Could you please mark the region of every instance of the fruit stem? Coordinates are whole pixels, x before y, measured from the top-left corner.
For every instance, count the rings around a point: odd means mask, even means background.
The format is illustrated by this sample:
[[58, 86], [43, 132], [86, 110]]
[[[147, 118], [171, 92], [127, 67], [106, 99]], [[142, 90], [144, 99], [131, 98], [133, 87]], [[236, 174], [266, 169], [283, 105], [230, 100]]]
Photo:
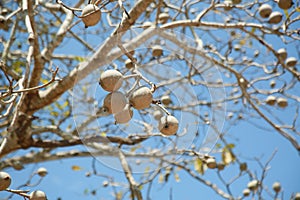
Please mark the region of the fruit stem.
[[140, 79], [142, 79], [146, 82], [151, 86], [151, 92], [154, 93], [156, 89], [156, 85], [149, 80], [145, 77], [136, 69], [135, 68], [133, 72], [139, 75]]
[[137, 78], [137, 76], [139, 80], [141, 77], [139, 74], [131, 74], [129, 75], [123, 76], [123, 80], [133, 78]]
[[60, 0], [56, 0], [56, 3], [64, 7], [69, 10], [74, 11], [72, 12], [77, 11], [82, 11], [82, 9], [77, 8], [73, 8], [66, 5]]
[[172, 115], [167, 111], [167, 109], [163, 107], [160, 103], [157, 102], [153, 103], [157, 106], [164, 112], [168, 115]]
[[135, 89], [139, 83], [139, 79], [137, 79], [133, 85], [127, 92], [125, 96], [127, 96], [127, 97], [131, 95], [131, 94]]
[[30, 191], [28, 190], [18, 190], [10, 189], [6, 189], [7, 192], [10, 192], [21, 196], [29, 198], [29, 194], [25, 194], [27, 193]]

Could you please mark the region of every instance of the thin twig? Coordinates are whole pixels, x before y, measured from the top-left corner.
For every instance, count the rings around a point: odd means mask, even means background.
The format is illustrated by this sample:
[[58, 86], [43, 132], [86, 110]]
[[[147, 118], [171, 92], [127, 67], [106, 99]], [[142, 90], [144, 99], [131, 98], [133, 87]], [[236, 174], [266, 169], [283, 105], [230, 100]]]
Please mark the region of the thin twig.
[[69, 10], [74, 12], [75, 11], [82, 11], [82, 9], [77, 8], [73, 8], [66, 5], [60, 0], [56, 0], [56, 4], [57, 3], [62, 6]]
[[4, 137], [0, 147], [0, 155], [1, 155], [3, 150], [5, 147], [7, 143], [7, 137]]
[[17, 91], [12, 91], [12, 93], [20, 93], [27, 92], [35, 90], [41, 89], [45, 87], [46, 87], [55, 81], [57, 80], [55, 78], [59, 68], [56, 68], [54, 72], [52, 74], [52, 79], [48, 82], [42, 85], [30, 88], [21, 89]]
[[7, 192], [13, 193], [24, 197], [29, 198], [30, 196], [31, 195], [27, 194], [30, 190], [20, 190], [6, 189]]

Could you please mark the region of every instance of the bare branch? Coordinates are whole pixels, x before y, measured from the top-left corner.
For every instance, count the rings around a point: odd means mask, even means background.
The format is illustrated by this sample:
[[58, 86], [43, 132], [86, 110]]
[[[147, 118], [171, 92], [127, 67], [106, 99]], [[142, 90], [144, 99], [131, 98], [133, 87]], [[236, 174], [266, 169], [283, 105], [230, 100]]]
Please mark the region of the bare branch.
[[12, 91], [12, 93], [19, 93], [28, 92], [41, 89], [46, 87], [55, 81], [57, 80], [55, 79], [59, 68], [57, 68], [52, 72], [52, 76], [51, 80], [46, 83], [42, 85], [30, 88], [21, 89], [16, 91]]
[[119, 158], [123, 169], [126, 177], [129, 183], [132, 197], [132, 199], [135, 199], [135, 197], [139, 200], [143, 200], [141, 192], [138, 187], [137, 183], [135, 181], [133, 176], [129, 165], [122, 151], [120, 149], [119, 152]]

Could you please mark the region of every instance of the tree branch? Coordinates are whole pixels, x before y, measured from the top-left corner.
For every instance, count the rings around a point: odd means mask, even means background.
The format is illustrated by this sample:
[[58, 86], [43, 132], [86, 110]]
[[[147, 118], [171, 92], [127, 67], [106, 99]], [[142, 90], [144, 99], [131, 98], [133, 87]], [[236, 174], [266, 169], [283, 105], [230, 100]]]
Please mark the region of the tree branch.
[[129, 12], [130, 18], [125, 18], [112, 34], [96, 52], [94, 53], [89, 62], [83, 62], [76, 68], [71, 71], [68, 76], [64, 77], [62, 81], [58, 84], [53, 85], [53, 86], [45, 91], [40, 91], [40, 96], [41, 98], [39, 102], [35, 104], [33, 110], [35, 111], [45, 106], [50, 104], [66, 91], [71, 88], [79, 81], [86, 77], [88, 74], [97, 69], [102, 65], [108, 62], [107, 56], [113, 47], [115, 47], [117, 42], [115, 35], [118, 34], [118, 37], [121, 37], [131, 26], [144, 11], [153, 0], [139, 0], [135, 5]]
[[141, 192], [138, 187], [138, 185], [135, 181], [133, 176], [129, 165], [123, 153], [120, 148], [119, 153], [119, 157], [122, 167], [124, 171], [124, 173], [129, 183], [132, 197], [133, 200], [135, 199], [135, 197], [139, 200], [143, 200]]

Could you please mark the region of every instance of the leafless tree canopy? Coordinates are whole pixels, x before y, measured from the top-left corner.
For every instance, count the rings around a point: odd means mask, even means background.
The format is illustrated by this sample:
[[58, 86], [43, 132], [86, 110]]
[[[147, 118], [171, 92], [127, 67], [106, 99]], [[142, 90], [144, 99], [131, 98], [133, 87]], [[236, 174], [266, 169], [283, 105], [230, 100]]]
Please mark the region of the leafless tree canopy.
[[[253, 158], [259, 165], [259, 171], [247, 167], [248, 156], [237, 153], [238, 138], [244, 136], [231, 134], [232, 129], [246, 124], [254, 130], [270, 132], [270, 136], [278, 135], [294, 149], [294, 153], [300, 151], [299, 136], [300, 121], [299, 117], [300, 85], [299, 59], [300, 55], [300, 2], [285, 0], [245, 1], [231, 0], [185, 0], [93, 1], [2, 0], [0, 4], [1, 67], [0, 116], [0, 170], [12, 169], [21, 170], [29, 164], [78, 157], [90, 157], [93, 161], [93, 171], [87, 176], [97, 176], [108, 179], [103, 185], [111, 187], [115, 199], [150, 199], [152, 183], [158, 179], [161, 184], [168, 184], [170, 175], [180, 182], [179, 173], [183, 171], [200, 184], [205, 185], [223, 199], [242, 199], [250, 194], [255, 199], [274, 199], [278, 197], [296, 199], [296, 193], [283, 194], [280, 189], [270, 191], [264, 183], [265, 173], [276, 154], [276, 149], [266, 162]], [[97, 173], [96, 161], [108, 162], [102, 157], [110, 157], [113, 161], [118, 159], [119, 165], [110, 164], [112, 169], [123, 171], [127, 181], [126, 186], [113, 188], [114, 176]], [[109, 70], [121, 73], [122, 83], [119, 88], [108, 91], [100, 80], [100, 75]], [[129, 122], [123, 123], [124, 117], [113, 111], [121, 105], [123, 97], [129, 111]], [[244, 193], [235, 191], [233, 183], [240, 178], [250, 183]], [[132, 100], [139, 86], [145, 86], [150, 92], [147, 98], [144, 91], [139, 100]], [[29, 199], [30, 191], [6, 189], [9, 193]], [[211, 181], [205, 175], [211, 169], [220, 179], [217, 185]], [[106, 100], [107, 95], [114, 90], [119, 90], [124, 95]], [[237, 166], [238, 170], [228, 179], [222, 173]], [[139, 173], [142, 177], [136, 178], [135, 173]]]

